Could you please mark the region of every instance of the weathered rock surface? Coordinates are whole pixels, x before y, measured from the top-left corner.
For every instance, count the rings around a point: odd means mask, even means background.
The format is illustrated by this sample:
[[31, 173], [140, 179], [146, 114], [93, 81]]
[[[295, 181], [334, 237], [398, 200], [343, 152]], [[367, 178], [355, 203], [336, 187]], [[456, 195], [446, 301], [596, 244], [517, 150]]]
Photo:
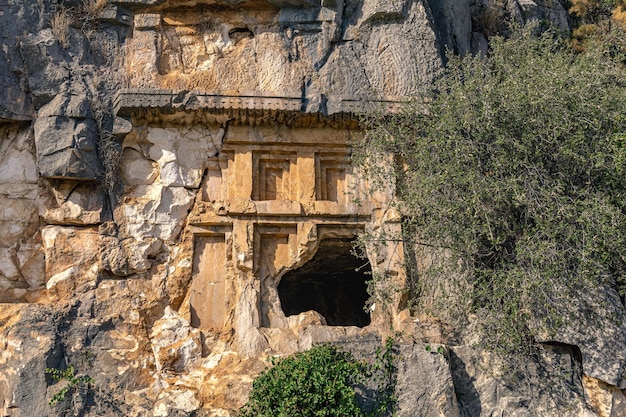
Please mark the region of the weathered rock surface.
[[414, 344], [410, 345], [400, 345], [398, 353], [399, 358], [396, 392], [398, 399], [398, 417], [423, 416], [444, 416], [455, 417], [460, 415], [455, 393], [455, 388], [445, 348], [437, 352], [437, 347], [426, 346], [422, 344]]
[[[289, 354], [325, 342], [338, 343], [364, 356], [371, 355], [390, 326], [426, 343], [400, 343], [397, 392], [400, 416], [570, 415], [615, 417], [624, 414], [626, 338], [624, 308], [617, 294], [602, 290], [606, 302], [600, 307], [583, 298], [571, 310], [578, 319], [544, 342], [539, 359], [525, 364], [521, 381], [512, 381], [499, 374], [493, 359], [477, 348], [462, 346], [432, 350], [446, 339], [443, 322], [412, 317], [394, 293], [389, 310], [373, 304], [364, 316], [344, 312], [363, 312], [365, 277], [331, 285], [298, 282], [313, 276], [305, 265], [323, 265], [315, 254], [333, 259], [337, 268], [354, 261], [346, 247], [362, 230], [399, 234], [400, 214], [385, 208], [394, 191], [369, 195], [366, 182], [353, 172], [349, 159], [351, 143], [362, 137], [354, 112], [398, 108], [398, 100], [422, 92], [442, 68], [446, 48], [461, 53], [485, 53], [489, 36], [506, 28], [485, 26], [485, 13], [518, 21], [549, 20], [563, 30], [569, 25], [565, 1], [371, 0], [207, 0], [33, 1], [7, 0], [0, 4], [0, 345], [0, 409], [3, 416], [232, 416], [245, 402], [254, 378], [266, 367], [268, 356]], [[402, 244], [367, 248], [368, 260], [358, 266], [389, 278], [390, 289], [403, 282]], [[46, 368], [68, 368], [95, 381], [73, 389], [54, 408], [46, 403], [65, 385], [44, 372]], [[68, 10], [71, 21], [61, 25], [54, 18]], [[283, 277], [291, 271], [293, 288], [285, 291]], [[334, 288], [334, 294], [316, 295], [324, 287]]]
[[0, 125], [0, 302], [12, 302], [22, 300], [35, 301], [38, 297], [45, 284], [44, 267], [44, 257], [39, 230], [39, 214], [42, 203], [38, 184], [37, 167], [34, 153], [32, 132], [27, 125], [16, 124], [12, 125]]
[[567, 312], [568, 319], [562, 329], [553, 336], [545, 335], [541, 342], [555, 342], [578, 346], [581, 352], [583, 368], [585, 375], [598, 379], [610, 385], [625, 389], [626, 385], [626, 323], [626, 312], [618, 294], [614, 289], [607, 286], [599, 286], [586, 288], [580, 291], [576, 298], [568, 301], [568, 305], [562, 307], [562, 311]]
[[[462, 416], [478, 416], [501, 415], [526, 416], [538, 415], [547, 416], [567, 415], [588, 416], [597, 415], [588, 402], [581, 378], [582, 368], [580, 353], [574, 345], [542, 345], [535, 361], [525, 360], [519, 363], [503, 364], [494, 355], [466, 346], [450, 347], [452, 376]], [[515, 367], [511, 373], [502, 373], [507, 366]]]
[[53, 100], [42, 107], [34, 124], [35, 144], [37, 152], [37, 163], [40, 176], [45, 178], [91, 180], [96, 180], [102, 177], [102, 165], [97, 151], [98, 133], [98, 127], [93, 118], [90, 103], [85, 95], [57, 95]]

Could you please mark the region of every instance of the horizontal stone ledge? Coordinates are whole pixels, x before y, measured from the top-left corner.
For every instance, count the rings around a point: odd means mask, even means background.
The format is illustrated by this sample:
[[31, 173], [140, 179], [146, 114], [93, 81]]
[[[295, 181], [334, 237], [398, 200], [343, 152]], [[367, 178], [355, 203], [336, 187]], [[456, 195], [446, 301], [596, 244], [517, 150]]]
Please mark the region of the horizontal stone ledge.
[[0, 124], [20, 123], [30, 121], [34, 118], [30, 115], [26, 114], [19, 114], [0, 110]]
[[[279, 8], [304, 7], [317, 7], [328, 4], [334, 4], [335, 0], [265, 0], [265, 2], [273, 5]], [[116, 0], [115, 3], [130, 8], [139, 8], [163, 6], [168, 6], [167, 0]], [[196, 2], [209, 5], [213, 4], [244, 8], [248, 5], [253, 6], [257, 6], [264, 1], [253, 0], [255, 1], [245, 0], [205, 0]]]
[[253, 219], [257, 222], [266, 221], [275, 221], [279, 218], [284, 222], [293, 222], [312, 221], [329, 222], [333, 224], [337, 222], [344, 224], [371, 222], [372, 214], [364, 210], [350, 213], [344, 212], [326, 213], [322, 212], [308, 211], [300, 213], [275, 213], [238, 210], [234, 210], [219, 212], [212, 212], [190, 215], [190, 224], [225, 222], [229, 219]]
[[218, 206], [215, 211], [210, 208], [205, 212], [201, 213], [193, 213], [188, 220], [190, 225], [202, 226], [203, 225], [220, 225], [230, 224], [236, 221], [248, 221], [258, 224], [286, 224], [293, 225], [304, 222], [310, 222], [322, 226], [362, 226], [372, 221], [371, 213], [362, 212], [346, 214], [346, 213], [339, 214], [317, 213], [283, 214], [260, 213], [252, 212], [243, 213], [227, 212], [225, 207], [222, 212]]
[[244, 118], [265, 119], [269, 118], [274, 119], [277, 112], [293, 114], [340, 117], [346, 119], [356, 119], [352, 115], [372, 113], [396, 113], [401, 111], [408, 99], [398, 98], [373, 99], [369, 98], [338, 96], [317, 94], [305, 97], [298, 93], [283, 93], [255, 91], [234, 93], [230, 92], [184, 91], [160, 89], [123, 89], [115, 96], [114, 105], [116, 114], [120, 116], [141, 116], [142, 111], [157, 111], [165, 113], [200, 111], [222, 114], [228, 112], [232, 119]]
[[268, 93], [247, 93], [233, 94], [196, 91], [152, 90], [143, 89], [133, 90], [122, 90], [116, 95], [114, 103], [116, 115], [129, 116], [134, 109], [181, 110], [225, 110], [223, 109], [300, 111], [303, 102], [299, 95], [283, 95], [279, 96]]

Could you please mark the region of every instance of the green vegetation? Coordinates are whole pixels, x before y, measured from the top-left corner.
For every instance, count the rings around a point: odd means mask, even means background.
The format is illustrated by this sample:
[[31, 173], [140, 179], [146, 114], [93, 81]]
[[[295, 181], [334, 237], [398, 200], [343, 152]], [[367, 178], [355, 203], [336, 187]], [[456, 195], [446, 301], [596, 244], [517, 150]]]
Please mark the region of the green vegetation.
[[[248, 402], [240, 411], [239, 417], [318, 417], [325, 416], [346, 417], [393, 417], [396, 401], [395, 395], [396, 369], [394, 359], [393, 340], [389, 338], [384, 348], [377, 351], [376, 361], [372, 364], [356, 360], [353, 355], [329, 344], [319, 345], [307, 351], [298, 353], [286, 358], [272, 360], [273, 367], [267, 370], [256, 379]], [[363, 394], [358, 394], [356, 388], [368, 383], [376, 386], [373, 398], [368, 398]]]
[[62, 371], [56, 368], [46, 368], [45, 373], [51, 375], [54, 380], [59, 381], [67, 381], [67, 384], [58, 391], [49, 401], [49, 406], [54, 406], [58, 403], [64, 401], [67, 395], [74, 389], [80, 386], [87, 385], [94, 383], [94, 379], [88, 376], [76, 376], [74, 367], [71, 365]]
[[370, 381], [372, 385], [376, 387], [374, 395], [372, 399], [371, 410], [365, 413], [365, 417], [392, 417], [396, 415], [397, 396], [396, 395], [397, 373], [398, 370], [396, 361], [397, 355], [394, 345], [394, 338], [388, 337], [383, 348], [376, 349], [375, 362], [370, 365]]
[[613, 37], [617, 36], [623, 38], [626, 27], [626, 0], [572, 0], [569, 12], [575, 21], [575, 28], [572, 35], [573, 45], [578, 51], [582, 51], [586, 49], [587, 42], [598, 37]]
[[[409, 104], [402, 114], [373, 117], [365, 121], [369, 134], [354, 158], [378, 184], [396, 183], [397, 205], [404, 215], [404, 243], [410, 252], [418, 252], [417, 274], [407, 288], [417, 308], [424, 308], [429, 292], [441, 301], [437, 314], [460, 319], [474, 313], [482, 325], [484, 347], [503, 353], [527, 353], [538, 333], [554, 333], [570, 319], [562, 308], [587, 289], [602, 285], [617, 289], [623, 298], [626, 285], [626, 77], [624, 69], [624, 37], [590, 43], [582, 54], [573, 50], [570, 43], [549, 30], [538, 35], [538, 27], [513, 28], [511, 38], [492, 37], [490, 53], [485, 57], [449, 57], [447, 68], [435, 84], [431, 95], [422, 101]], [[385, 161], [392, 161], [392, 170], [384, 170]], [[435, 289], [427, 287], [432, 283], [444, 283]], [[457, 316], [449, 313], [458, 305]]]
[[626, 10], [626, 2], [623, 0], [572, 0], [569, 13], [576, 17], [581, 24], [598, 24], [602, 22], [606, 22], [610, 19], [615, 19], [617, 22], [626, 23], [623, 15]]

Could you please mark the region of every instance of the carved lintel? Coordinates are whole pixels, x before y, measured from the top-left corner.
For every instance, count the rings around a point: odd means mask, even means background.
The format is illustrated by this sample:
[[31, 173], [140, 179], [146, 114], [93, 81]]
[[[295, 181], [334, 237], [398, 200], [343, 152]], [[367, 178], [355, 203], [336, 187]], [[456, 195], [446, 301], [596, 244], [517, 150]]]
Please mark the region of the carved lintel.
[[291, 125], [320, 125], [329, 123], [342, 125], [357, 123], [359, 114], [374, 113], [392, 114], [402, 111], [409, 102], [407, 98], [389, 97], [381, 100], [355, 97], [335, 96], [323, 96], [324, 106], [309, 106], [309, 98], [304, 98], [298, 93], [260, 92], [262, 91], [245, 92], [235, 95], [219, 92], [193, 91], [180, 91], [165, 89], [123, 89], [115, 96], [114, 107], [116, 115], [125, 117], [136, 116], [142, 117], [153, 112], [165, 114], [180, 112], [208, 112], [243, 124], [254, 125], [269, 123], [281, 123]]

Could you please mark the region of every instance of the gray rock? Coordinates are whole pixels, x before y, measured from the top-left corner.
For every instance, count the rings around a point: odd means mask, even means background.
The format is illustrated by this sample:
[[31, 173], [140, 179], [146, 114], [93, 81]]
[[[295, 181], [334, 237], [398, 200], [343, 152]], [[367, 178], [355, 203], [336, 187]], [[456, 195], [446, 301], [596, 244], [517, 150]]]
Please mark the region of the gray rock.
[[540, 21], [544, 20], [550, 22], [556, 29], [567, 32], [570, 28], [570, 18], [567, 12], [568, 3], [561, 0], [550, 1], [542, 0], [516, 0], [515, 3], [517, 7], [513, 9], [513, 14], [520, 22]]
[[98, 134], [96, 124], [92, 119], [79, 119], [67, 117], [54, 116], [37, 118], [34, 125], [35, 141], [37, 156], [37, 163], [40, 176], [48, 178], [54, 178], [88, 180], [96, 180], [102, 177], [103, 168], [98, 156], [97, 150]]
[[39, 110], [38, 117], [53, 117], [57, 116], [62, 117], [67, 117], [81, 119], [93, 118], [90, 101], [88, 99], [86, 95], [63, 94], [59, 94], [50, 102]]
[[314, 76], [307, 91], [307, 96], [314, 96], [318, 94], [337, 95], [354, 98], [369, 98], [373, 96], [389, 98], [414, 96], [424, 90], [442, 66], [442, 49], [439, 43], [438, 32], [430, 7], [426, 2], [404, 0], [391, 2], [376, 0], [347, 2], [342, 21], [343, 28], [341, 38], [347, 42], [337, 43], [329, 42], [327, 51], [322, 55], [323, 59], [315, 66], [319, 68], [319, 73]]
[[396, 389], [396, 393], [398, 397], [398, 417], [428, 416], [437, 417], [441, 416], [452, 417], [459, 416], [459, 411], [454, 391], [454, 387], [446, 350], [443, 346], [433, 348], [429, 351], [424, 344], [413, 344], [411, 345], [401, 345], [399, 350], [398, 371], [398, 383]]
[[626, 388], [626, 311], [616, 291], [608, 286], [596, 285], [587, 287], [561, 301], [562, 307], [560, 311], [566, 321], [565, 325], [553, 335], [549, 335], [545, 331], [543, 337], [537, 340], [541, 342], [557, 342], [576, 346], [580, 349], [582, 356], [582, 365], [585, 374], [622, 389]]
[[119, 4], [130, 8], [134, 7], [151, 6], [155, 6], [166, 2], [166, 0], [120, 0], [115, 2]]
[[85, 94], [59, 94], [39, 110], [39, 115], [34, 124], [35, 141], [38, 169], [41, 177], [52, 178], [90, 180], [100, 179], [104, 171], [97, 152], [98, 134], [98, 129], [94, 120], [90, 102]]
[[26, 67], [28, 86], [32, 95], [35, 106], [40, 107], [59, 93], [64, 83], [68, 83], [70, 76], [69, 63], [65, 61], [61, 47], [50, 29], [46, 29], [36, 34], [29, 35], [24, 38], [21, 43], [20, 48], [21, 55]]
[[100, 21], [118, 25], [128, 26], [132, 24], [132, 15], [126, 10], [121, 8], [114, 5], [109, 4], [102, 11], [98, 17]]
[[[452, 417], [460, 416], [455, 394], [455, 389], [448, 361], [447, 350], [444, 346], [430, 346], [419, 343], [401, 343], [394, 345], [394, 364], [397, 368], [395, 394], [397, 398], [397, 417], [437, 417], [441, 416]], [[375, 358], [375, 352], [382, 347], [379, 339], [370, 337], [359, 340], [347, 340], [338, 344], [355, 355], [359, 359], [364, 359], [370, 362]], [[369, 391], [376, 387], [365, 387], [365, 395]]]
[[38, 32], [29, 34], [23, 37], [20, 43], [20, 53], [24, 63], [26, 79], [35, 107], [40, 107], [49, 101], [59, 93], [70, 89], [73, 74], [80, 66], [89, 64], [91, 60], [89, 44], [82, 32], [69, 26], [67, 34], [68, 38], [66, 47], [62, 46], [51, 29], [45, 29]]
[[[5, 353], [12, 353], [2, 364], [0, 370], [0, 392], [2, 400], [3, 411], [7, 411], [9, 416], [51, 416], [51, 410], [47, 403], [46, 394], [47, 385], [52, 383], [52, 379], [44, 373], [46, 368], [59, 366], [60, 353], [56, 341], [58, 326], [57, 317], [51, 309], [39, 306], [32, 305], [24, 307], [18, 314], [20, 324], [0, 332], [0, 340], [5, 348]], [[19, 348], [15, 349], [5, 344], [19, 342]], [[34, 333], [38, 334], [37, 338], [30, 337]]]
[[433, 1], [429, 2], [432, 10], [437, 32], [439, 36], [442, 49], [447, 48], [463, 55], [471, 51], [472, 23], [472, 18], [470, 4], [470, 0], [446, 0], [442, 1]]
[[1, 48], [0, 51], [0, 121], [5, 120], [31, 120], [33, 112], [31, 99], [21, 84], [19, 77], [9, 69], [9, 59]]
[[37, 28], [43, 21], [47, 5], [41, 0], [34, 0], [27, 2], [12, 0], [7, 0], [0, 3], [0, 19], [4, 20], [0, 24], [0, 120], [30, 120], [33, 115], [32, 102], [24, 75], [25, 69], [23, 61], [19, 51], [19, 38], [24, 34]]
[[513, 358], [513, 362], [505, 363], [494, 355], [480, 349], [467, 346], [456, 346], [450, 348], [452, 375], [462, 417], [496, 416], [541, 416], [545, 417], [578, 416], [591, 416], [595, 415], [587, 406], [581, 378], [582, 370], [580, 353], [576, 347], [562, 344], [540, 346], [537, 357], [533, 358]]

